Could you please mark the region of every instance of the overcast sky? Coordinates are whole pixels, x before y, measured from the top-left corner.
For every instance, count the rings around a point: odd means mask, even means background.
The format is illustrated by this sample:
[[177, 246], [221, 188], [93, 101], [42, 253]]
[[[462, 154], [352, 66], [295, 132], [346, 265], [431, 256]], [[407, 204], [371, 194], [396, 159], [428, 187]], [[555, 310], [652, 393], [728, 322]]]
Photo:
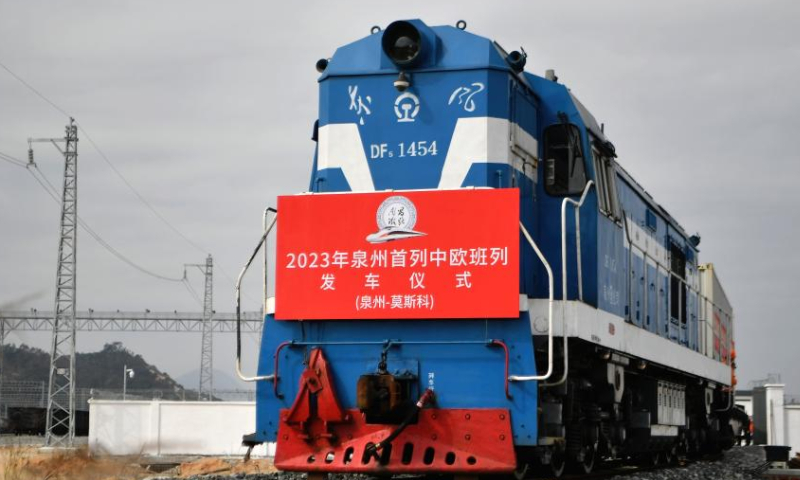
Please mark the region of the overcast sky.
[[[230, 2], [84, 1], [56, 2], [0, 0], [0, 60], [75, 118], [125, 177], [160, 213], [203, 250], [192, 247], [145, 208], [82, 136], [79, 146], [80, 215], [112, 245], [142, 266], [167, 276], [181, 276], [184, 263], [201, 263], [207, 250], [230, 277], [236, 275], [258, 238], [263, 207], [274, 204], [276, 196], [306, 189], [314, 147], [309, 137], [317, 110], [316, 60], [396, 19], [419, 18], [434, 26], [466, 19], [469, 31], [494, 39], [509, 50], [523, 46], [529, 55], [528, 70], [540, 74], [551, 67], [605, 126], [624, 167], [691, 232], [702, 233], [701, 262], [714, 262], [735, 309], [741, 385], [770, 373], [782, 373], [788, 392], [800, 393], [797, 299], [800, 258], [795, 245], [800, 234], [797, 139], [800, 128], [800, 34], [800, 1], [632, 1], [408, 2]], [[0, 161], [0, 305], [52, 310], [59, 210], [25, 169]], [[118, 261], [82, 232], [79, 239], [78, 308], [101, 310], [200, 310], [183, 285], [152, 279]], [[62, 137], [66, 118], [0, 69], [0, 151], [25, 160], [28, 136]], [[176, 377], [199, 368], [199, 335], [189, 334], [79, 334], [78, 350], [95, 350], [115, 338]], [[36, 146], [37, 164], [58, 186], [64, 161], [51, 145]], [[215, 368], [232, 374], [234, 336], [215, 336]], [[218, 311], [233, 310], [233, 283], [217, 268], [215, 279], [215, 306]], [[48, 334], [11, 333], [8, 341], [48, 347]], [[246, 310], [258, 310], [260, 283], [254, 274], [247, 291]], [[196, 272], [189, 275], [195, 289], [202, 292], [202, 277]], [[255, 338], [248, 339], [246, 357], [255, 360]]]

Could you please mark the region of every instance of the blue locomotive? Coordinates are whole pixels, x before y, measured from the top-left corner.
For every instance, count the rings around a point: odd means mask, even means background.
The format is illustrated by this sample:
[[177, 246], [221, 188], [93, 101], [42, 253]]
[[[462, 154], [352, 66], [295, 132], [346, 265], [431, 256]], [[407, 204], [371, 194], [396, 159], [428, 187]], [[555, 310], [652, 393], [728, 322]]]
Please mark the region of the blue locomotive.
[[[558, 477], [566, 468], [588, 473], [602, 460], [624, 458], [667, 463], [678, 456], [727, 448], [734, 441], [729, 421], [735, 383], [732, 310], [711, 264], [698, 263], [699, 235], [691, 236], [619, 165], [615, 148], [593, 116], [551, 70], [542, 77], [525, 72], [525, 51], [506, 52], [499, 44], [466, 31], [466, 24], [431, 27], [419, 20], [395, 22], [335, 51], [331, 58], [319, 60], [319, 117], [312, 136], [317, 144], [307, 193], [279, 201], [277, 213], [271, 209], [259, 247], [277, 224], [278, 250], [275, 269], [293, 274], [306, 268], [321, 285], [313, 288], [278, 274], [275, 298], [267, 298], [257, 377], [241, 377], [257, 382], [256, 432], [244, 437], [247, 445], [276, 441], [276, 467], [321, 476], [330, 472], [487, 474], [515, 472], [522, 477], [534, 466]], [[380, 250], [287, 252], [293, 244], [340, 240], [349, 230], [328, 234], [351, 215], [341, 205], [348, 201], [377, 215], [377, 232], [353, 232], [354, 237], [375, 249], [435, 240], [413, 203], [429, 202], [454, 221], [447, 227], [462, 237], [494, 235], [490, 220], [511, 211], [511, 242], [499, 250], [449, 250], [451, 263], [485, 268], [473, 278], [491, 275], [494, 263], [512, 259], [513, 282], [486, 286], [485, 294], [463, 294], [446, 314], [436, 315], [430, 286], [425, 295], [355, 296], [355, 302], [334, 300], [335, 291], [375, 290], [379, 275], [369, 273], [348, 285], [340, 278], [350, 269], [381, 261]], [[514, 204], [487, 210], [463, 201], [471, 195], [481, 199], [509, 191]], [[485, 314], [495, 303], [511, 304], [512, 314]], [[455, 287], [471, 286], [466, 270]], [[339, 312], [351, 307], [360, 312], [351, 316]], [[406, 248], [391, 248], [391, 260]], [[313, 223], [318, 229], [293, 233]], [[434, 250], [423, 260], [434, 262]]]

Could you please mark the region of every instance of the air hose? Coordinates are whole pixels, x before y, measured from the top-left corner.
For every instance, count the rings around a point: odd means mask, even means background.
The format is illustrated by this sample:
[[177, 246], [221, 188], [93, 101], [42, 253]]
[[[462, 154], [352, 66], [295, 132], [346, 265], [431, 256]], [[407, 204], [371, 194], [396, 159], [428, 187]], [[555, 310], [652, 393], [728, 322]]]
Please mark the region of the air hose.
[[368, 446], [365, 453], [370, 457], [374, 457], [376, 460], [380, 460], [379, 451], [387, 446], [402, 433], [413, 420], [420, 410], [426, 405], [433, 402], [435, 399], [435, 395], [433, 389], [427, 388], [414, 407], [397, 427], [395, 430], [393, 430], [387, 438], [376, 444]]

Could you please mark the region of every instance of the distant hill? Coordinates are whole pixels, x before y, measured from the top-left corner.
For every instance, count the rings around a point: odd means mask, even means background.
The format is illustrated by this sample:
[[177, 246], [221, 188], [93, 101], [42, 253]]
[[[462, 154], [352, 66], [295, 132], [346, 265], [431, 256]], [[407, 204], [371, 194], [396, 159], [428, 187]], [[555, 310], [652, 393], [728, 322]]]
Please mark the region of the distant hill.
[[[183, 391], [183, 386], [154, 366], [147, 363], [142, 356], [134, 353], [124, 347], [121, 342], [112, 342], [104, 345], [103, 349], [97, 352], [76, 354], [76, 388], [91, 388], [105, 390], [121, 390], [123, 386], [123, 368], [127, 366], [135, 371], [135, 389], [150, 389], [163, 391], [166, 398], [171, 391], [177, 394]], [[5, 382], [18, 381], [41, 381], [47, 383], [50, 359], [50, 355], [45, 351], [22, 344], [18, 346], [11, 344], [3, 346], [3, 376]], [[129, 382], [128, 387], [133, 387]]]

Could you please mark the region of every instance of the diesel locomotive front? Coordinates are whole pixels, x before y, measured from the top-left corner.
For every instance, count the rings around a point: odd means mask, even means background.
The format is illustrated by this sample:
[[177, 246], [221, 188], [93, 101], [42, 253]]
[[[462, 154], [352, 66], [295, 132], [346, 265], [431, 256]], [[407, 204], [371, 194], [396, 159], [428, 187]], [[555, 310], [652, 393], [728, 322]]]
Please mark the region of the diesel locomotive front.
[[276, 229], [275, 297], [265, 298], [265, 316], [257, 376], [239, 376], [257, 383], [256, 431], [244, 438], [247, 445], [276, 441], [275, 465], [280, 469], [323, 475], [330, 472], [487, 474], [516, 472], [523, 476], [533, 464], [557, 476], [567, 467], [589, 473], [600, 460], [623, 458], [658, 462], [728, 447], [734, 439], [728, 422], [735, 387], [732, 309], [711, 265], [698, 263], [699, 236], [691, 236], [618, 164], [616, 149], [592, 115], [550, 70], [542, 77], [525, 72], [526, 52], [507, 52], [495, 42], [466, 31], [466, 24], [431, 27], [419, 20], [397, 21], [337, 50], [330, 59], [319, 60], [319, 116], [314, 128], [316, 147], [308, 192], [279, 198], [277, 210], [268, 209], [259, 249]]

